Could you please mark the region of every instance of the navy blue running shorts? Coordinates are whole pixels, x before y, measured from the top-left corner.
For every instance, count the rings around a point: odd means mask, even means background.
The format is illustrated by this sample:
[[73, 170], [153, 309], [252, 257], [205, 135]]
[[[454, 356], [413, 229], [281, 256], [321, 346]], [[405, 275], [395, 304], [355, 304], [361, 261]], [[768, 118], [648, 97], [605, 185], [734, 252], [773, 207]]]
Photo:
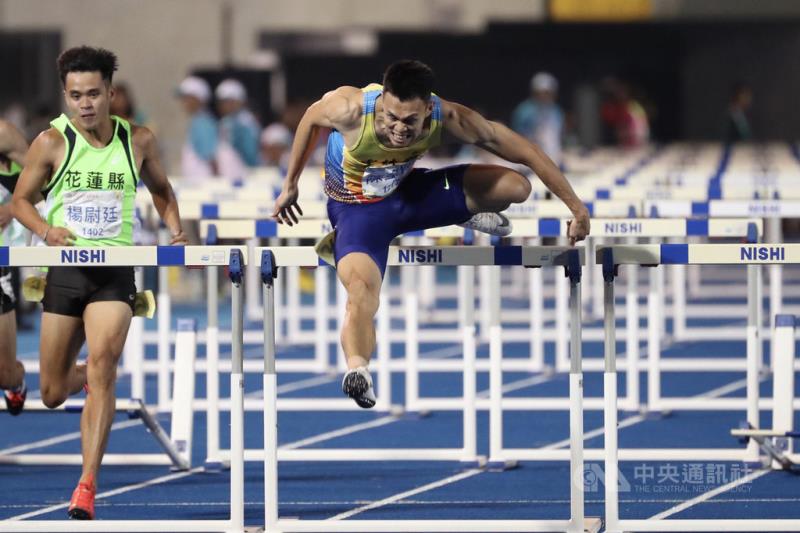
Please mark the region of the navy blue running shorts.
[[462, 223], [473, 217], [467, 207], [463, 184], [463, 176], [469, 165], [457, 165], [434, 170], [426, 169], [413, 169], [395, 191], [381, 201], [367, 204], [349, 204], [329, 199], [327, 205], [328, 216], [335, 230], [334, 253], [336, 262], [349, 253], [360, 252], [369, 255], [378, 266], [382, 275], [385, 271], [388, 255], [388, 248], [392, 240], [403, 233]]

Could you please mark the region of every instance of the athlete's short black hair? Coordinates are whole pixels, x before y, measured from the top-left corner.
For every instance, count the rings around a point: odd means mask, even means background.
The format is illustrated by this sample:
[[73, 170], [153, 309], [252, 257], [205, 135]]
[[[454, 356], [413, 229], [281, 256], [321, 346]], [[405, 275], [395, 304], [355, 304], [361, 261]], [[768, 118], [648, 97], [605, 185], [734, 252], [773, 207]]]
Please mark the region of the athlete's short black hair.
[[406, 101], [418, 98], [426, 101], [430, 98], [434, 84], [434, 73], [430, 67], [418, 60], [400, 60], [390, 65], [384, 73], [383, 82], [384, 90], [394, 95], [402, 101]]
[[87, 46], [79, 46], [67, 50], [61, 53], [57, 60], [57, 64], [60, 78], [63, 86], [65, 85], [66, 75], [71, 72], [100, 72], [103, 80], [112, 83], [113, 73], [118, 69], [118, 63], [117, 56], [112, 52], [107, 49]]

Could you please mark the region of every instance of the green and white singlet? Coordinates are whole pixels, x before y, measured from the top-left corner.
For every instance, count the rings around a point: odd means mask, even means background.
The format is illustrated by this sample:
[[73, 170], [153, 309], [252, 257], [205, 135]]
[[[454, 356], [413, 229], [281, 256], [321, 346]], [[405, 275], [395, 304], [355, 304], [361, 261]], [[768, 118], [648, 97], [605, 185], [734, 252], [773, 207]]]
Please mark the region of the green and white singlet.
[[46, 221], [52, 226], [68, 228], [76, 237], [75, 246], [133, 246], [136, 188], [139, 178], [134, 159], [131, 126], [127, 121], [116, 116], [111, 116], [114, 130], [111, 142], [103, 148], [93, 147], [77, 130], [65, 114], [50, 122], [65, 138], [65, 153], [64, 160], [42, 192], [46, 199]]

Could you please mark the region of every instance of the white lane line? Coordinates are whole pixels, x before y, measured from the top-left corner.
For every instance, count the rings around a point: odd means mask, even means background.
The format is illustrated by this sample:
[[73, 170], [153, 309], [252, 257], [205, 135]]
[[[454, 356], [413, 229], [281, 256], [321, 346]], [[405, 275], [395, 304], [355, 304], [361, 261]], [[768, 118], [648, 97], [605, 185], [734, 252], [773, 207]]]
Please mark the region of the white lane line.
[[279, 449], [295, 449], [340, 437], [364, 430], [383, 426], [399, 420], [399, 418], [392, 416], [385, 416], [372, 421], [356, 424], [310, 437], [279, 446]]
[[666, 518], [712, 498], [717, 495], [728, 491], [737, 487], [755, 480], [770, 472], [770, 470], [761, 470], [747, 475], [719, 487], [694, 498], [686, 501], [676, 506], [670, 508], [649, 518], [649, 520], [657, 520]]
[[[742, 388], [746, 386], [746, 379], [738, 380], [733, 382], [694, 396], [696, 398], [702, 398], [707, 399], [719, 397]], [[637, 424], [646, 420], [646, 416], [640, 415], [636, 415], [625, 419], [618, 424], [618, 429], [620, 429]], [[604, 426], [588, 432], [584, 433], [584, 441], [604, 434]], [[543, 449], [555, 449], [562, 448], [569, 445], [570, 439], [563, 440], [543, 447]]]
[[[277, 394], [292, 392], [324, 384], [330, 383], [339, 379], [325, 375], [323, 376], [316, 376], [286, 383], [277, 387]], [[259, 398], [263, 397], [263, 390], [259, 389], [246, 394], [245, 397], [250, 398]]]
[[[526, 499], [504, 500], [416, 500], [406, 499], [394, 503], [399, 506], [431, 506], [454, 505], [491, 505], [495, 506], [510, 505], [561, 505], [570, 503], [570, 499]], [[218, 506], [225, 507], [230, 505], [230, 501], [198, 501], [194, 500], [181, 502], [126, 502], [106, 503], [97, 506], [121, 508], [154, 507], [184, 508]], [[310, 500], [306, 501], [281, 501], [280, 506], [331, 506], [354, 505], [367, 505], [374, 502], [371, 500]], [[800, 503], [800, 498], [720, 498], [705, 503], [712, 504], [751, 503]], [[683, 501], [678, 499], [621, 499], [620, 504], [640, 504], [679, 503]], [[13, 509], [24, 509], [36, 506], [27, 504], [0, 504], [0, 510]], [[263, 507], [263, 501], [245, 501], [244, 506], [257, 507]], [[605, 500], [599, 499], [586, 499], [585, 504], [603, 504]]]
[[[74, 432], [59, 436], [41, 440], [0, 450], [0, 455], [9, 455], [35, 449], [42, 448], [78, 439], [80, 438], [80, 432]], [[330, 382], [335, 379], [323, 376], [319, 376], [282, 385], [277, 389], [279, 393], [285, 392], [289, 392]], [[128, 420], [115, 423], [111, 426], [111, 431], [122, 429], [142, 424], [140, 420]], [[259, 390], [247, 394], [246, 397], [258, 397], [262, 396], [263, 391]]]
[[[54, 437], [0, 450], [0, 455], [9, 455], [26, 451], [58, 444], [72, 440], [76, 440], [80, 438], [80, 432], [74, 432]], [[111, 430], [123, 429], [129, 427], [137, 425], [141, 425], [141, 420], [128, 420], [115, 423], [111, 426]]]
[[[179, 479], [203, 471], [204, 467], [197, 467], [189, 471], [170, 474], [135, 484], [125, 486], [105, 492], [96, 495], [96, 500], [100, 500], [106, 498], [133, 491], [150, 486]], [[51, 506], [27, 513], [10, 517], [7, 520], [15, 521], [30, 518], [62, 509], [68, 508], [69, 502]]]
[[[505, 384], [502, 388], [502, 392], [506, 393], [547, 382], [552, 380], [557, 376], [554, 374], [541, 374], [541, 375], [525, 378]], [[486, 389], [477, 393], [478, 398], [488, 398], [490, 393], [490, 389]]]
[[[625, 419], [618, 424], [618, 429], [620, 429], [634, 425], [643, 421], [647, 418], [642, 415], [636, 415]], [[570, 444], [570, 439], [568, 438], [563, 440], [543, 446], [542, 449], [548, 450], [564, 448]], [[604, 434], [605, 429], [604, 427], [600, 427], [584, 433], [583, 440], [585, 441]]]
[[[315, 444], [357, 432], [378, 427], [384, 426], [402, 419], [395, 416], [385, 416], [372, 421], [352, 425], [336, 430], [331, 431], [283, 445], [278, 448], [282, 449], [295, 449]], [[555, 375], [540, 375], [509, 383], [504, 386], [503, 391], [506, 392], [542, 383], [552, 379]], [[488, 390], [477, 393], [479, 397], [488, 397]]]
[[471, 469], [452, 476], [448, 477], [389, 497], [351, 510], [334, 516], [326, 520], [342, 520], [348, 518], [366, 511], [394, 503], [407, 497], [431, 490], [459, 481], [463, 480], [481, 473], [482, 469]]
[[[748, 475], [700, 495], [693, 499], [687, 500], [680, 504], [650, 517], [651, 521], [665, 518], [680, 512], [700, 503], [704, 502], [719, 494], [726, 492], [760, 477], [769, 472], [769, 470], [761, 470]], [[694, 397], [698, 398], [716, 398], [740, 389], [746, 386], [746, 379], [742, 379], [716, 388], [704, 393], [699, 394]], [[762, 377], [759, 381], [763, 381], [766, 377]]]
[[[278, 386], [276, 390], [278, 394], [292, 392], [307, 388], [311, 388], [320, 385], [330, 383], [335, 381], [339, 378], [337, 377], [326, 376], [317, 376], [309, 378], [288, 383]], [[263, 391], [261, 391], [261, 395], [263, 396]]]
[[[741, 379], [708, 391], [694, 396], [696, 398], [717, 398], [740, 389], [746, 387], [747, 379]], [[764, 381], [765, 377], [761, 377], [758, 381]]]
[[460, 345], [454, 345], [441, 348], [420, 354], [420, 358], [429, 359], [442, 359], [452, 357], [459, 355], [463, 353], [463, 347]]

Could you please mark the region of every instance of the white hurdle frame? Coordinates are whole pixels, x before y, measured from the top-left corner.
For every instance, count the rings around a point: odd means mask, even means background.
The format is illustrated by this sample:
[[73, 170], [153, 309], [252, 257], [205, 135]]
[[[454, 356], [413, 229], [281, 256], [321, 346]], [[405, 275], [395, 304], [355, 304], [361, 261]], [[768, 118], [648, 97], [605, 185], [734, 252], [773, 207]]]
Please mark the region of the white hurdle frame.
[[[474, 315], [465, 301], [459, 308], [462, 318], [461, 334], [465, 361], [458, 367], [463, 373], [463, 398], [441, 399], [444, 405], [437, 405], [436, 410], [460, 410], [463, 414], [463, 435], [461, 448], [355, 449], [278, 449], [279, 460], [296, 461], [329, 461], [409, 460], [436, 461], [448, 460], [481, 465], [486, 459], [477, 455], [476, 407], [480, 404], [476, 398], [475, 356], [476, 348]], [[389, 250], [389, 266], [417, 266], [457, 264], [463, 268], [459, 279], [462, 286], [473, 287], [469, 281], [470, 270], [474, 279], [474, 267], [483, 264], [493, 264], [496, 248], [484, 246], [456, 247], [422, 246], [418, 247], [392, 246]], [[263, 257], [266, 252], [272, 252], [283, 267], [327, 267], [319, 259], [313, 247], [260, 247], [255, 252]], [[276, 400], [276, 409], [283, 411], [351, 410], [355, 407], [351, 399], [284, 398]], [[245, 461], [263, 461], [266, 456], [264, 449], [248, 449], [244, 451]], [[433, 409], [424, 400], [410, 401], [411, 410]], [[379, 328], [388, 329], [388, 321], [386, 316], [381, 317], [379, 312], [378, 320]], [[379, 398], [388, 403], [389, 391], [378, 390]], [[417, 396], [416, 387], [407, 385], [407, 392]], [[384, 343], [384, 348], [379, 347], [379, 358], [389, 351]], [[419, 260], [419, 257], [436, 257], [436, 253], [441, 260]], [[469, 261], [454, 262], [453, 256], [460, 258], [466, 256]], [[266, 294], [268, 288], [264, 286], [264, 298], [274, 298], [274, 294]], [[268, 316], [264, 321], [265, 327], [273, 322]], [[402, 259], [404, 254], [413, 259], [411, 263]], [[220, 456], [226, 458], [227, 450], [220, 450]], [[378, 372], [388, 374], [388, 366]], [[430, 361], [430, 367], [435, 368], [436, 361]], [[488, 409], [488, 401], [481, 406]], [[384, 383], [389, 383], [388, 377], [384, 377]], [[521, 251], [525, 248], [515, 247]]]
[[[800, 531], [800, 519], [662, 519], [628, 520], [619, 518], [618, 472], [619, 460], [712, 460], [745, 461], [751, 456], [750, 449], [689, 449], [629, 450], [618, 448], [615, 346], [613, 342], [605, 342], [606, 375], [604, 380], [606, 407], [604, 415], [605, 452], [605, 497], [606, 531], [610, 533], [631, 531]], [[729, 244], [711, 244], [703, 245], [687, 244], [683, 245], [669, 245], [613, 246], [598, 250], [598, 259], [603, 262], [606, 300], [605, 311], [608, 339], [612, 339], [614, 319], [613, 288], [616, 266], [621, 264], [636, 265], [678, 264], [717, 265], [741, 264], [750, 266], [768, 264], [800, 264], [800, 244], [735, 245]], [[753, 404], [757, 415], [759, 409], [767, 407], [766, 402], [759, 403], [757, 398], [748, 397], [748, 420], [752, 425]], [[758, 367], [752, 360], [748, 366], [750, 373]], [[748, 395], [754, 392], [748, 380]], [[796, 461], [796, 454], [790, 454], [790, 458]], [[794, 409], [796, 402], [789, 402]], [[747, 352], [751, 359], [754, 354]]]
[[[274, 336], [265, 330], [264, 410], [265, 442], [267, 448], [264, 453], [265, 483], [265, 533], [280, 533], [296, 531], [359, 531], [382, 532], [432, 531], [443, 532], [487, 531], [498, 532], [565, 531], [570, 532], [597, 531], [601, 525], [599, 519], [584, 518], [583, 470], [582, 385], [580, 370], [580, 321], [575, 321], [572, 340], [575, 347], [570, 385], [571, 408], [570, 441], [571, 516], [569, 520], [388, 520], [344, 521], [292, 520], [280, 519], [278, 513], [278, 461], [300, 458], [283, 454], [277, 446], [277, 424], [278, 402], [276, 395], [276, 371], [274, 361]], [[390, 250], [389, 263], [406, 266], [432, 264], [483, 265], [496, 265], [495, 250], [489, 247], [394, 247]], [[262, 278], [264, 282], [265, 302], [272, 303], [272, 283], [278, 266], [311, 266], [318, 262], [312, 248], [262, 248]], [[563, 248], [545, 247], [517, 247], [520, 252], [521, 263], [527, 266], [545, 266], [569, 262], [573, 287], [578, 286], [571, 298], [577, 306], [580, 300], [580, 256], [578, 250], [567, 251]], [[308, 456], [326, 460], [342, 460], [336, 453], [325, 453], [321, 450], [292, 450], [310, 452]], [[382, 460], [408, 460], [404, 453], [388, 449]], [[418, 251], [422, 252], [422, 257], [439, 257], [434, 261], [421, 263], [414, 260]], [[275, 311], [266, 307], [265, 328], [274, 323], [269, 315]], [[362, 456], [360, 460], [370, 459]]]
[[[660, 216], [679, 217], [704, 216], [719, 218], [744, 217], [756, 217], [765, 219], [764, 235], [768, 242], [782, 242], [781, 219], [800, 217], [800, 200], [775, 199], [773, 200], [756, 198], [747, 200], [712, 200], [695, 202], [678, 200], [656, 200], [643, 202], [644, 212], [656, 211]], [[782, 312], [783, 289], [782, 278], [782, 265], [769, 265], [769, 302], [770, 316], [774, 317]], [[699, 283], [700, 275], [699, 267], [690, 265], [690, 286]]]
[[0, 247], [0, 258], [8, 258], [4, 266], [195, 266], [229, 265], [232, 273], [233, 357], [233, 370], [231, 376], [231, 470], [230, 518], [226, 520], [103, 520], [76, 523], [70, 520], [25, 520], [0, 522], [0, 529], [5, 532], [28, 532], [45, 533], [68, 532], [207, 532], [244, 533], [244, 454], [242, 344], [243, 301], [242, 297], [241, 278], [246, 256], [237, 247], [181, 246], [133, 246], [129, 247], [80, 248], [70, 247]]

